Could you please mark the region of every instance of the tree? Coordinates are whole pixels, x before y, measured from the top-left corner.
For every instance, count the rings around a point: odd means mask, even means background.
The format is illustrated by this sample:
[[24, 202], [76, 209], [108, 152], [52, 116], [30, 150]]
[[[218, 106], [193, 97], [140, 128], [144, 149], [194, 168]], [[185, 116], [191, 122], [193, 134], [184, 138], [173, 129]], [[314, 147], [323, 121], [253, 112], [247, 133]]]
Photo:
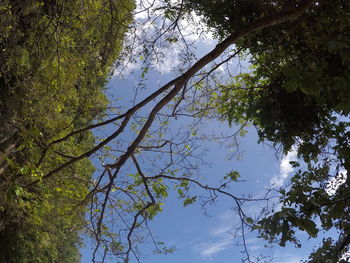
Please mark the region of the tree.
[[[284, 9], [271, 16], [247, 23], [244, 27], [235, 30], [212, 51], [199, 60], [179, 77], [168, 83], [140, 102], [115, 117], [73, 132], [58, 140], [60, 142], [65, 140], [76, 134], [90, 129], [104, 126], [113, 123], [117, 123], [117, 128], [92, 149], [74, 157], [45, 174], [42, 178], [44, 181], [55, 176], [61, 170], [82, 159], [90, 156], [102, 148], [108, 153], [113, 151], [120, 152], [119, 156], [109, 156], [103, 160], [104, 165], [100, 175], [94, 184], [88, 197], [92, 198], [91, 221], [91, 230], [97, 241], [94, 257], [95, 262], [100, 254], [103, 260], [107, 254], [114, 254], [128, 262], [132, 253], [137, 258], [135, 250], [136, 242], [134, 236], [135, 230], [140, 228], [142, 223], [154, 217], [161, 209], [161, 202], [167, 195], [167, 181], [174, 181], [175, 186], [179, 189], [179, 195], [185, 198], [185, 205], [193, 202], [195, 197], [188, 196], [189, 184], [195, 184], [207, 190], [212, 194], [209, 200], [214, 199], [217, 193], [222, 193], [230, 196], [235, 202], [242, 221], [242, 230], [248, 223], [240, 204], [247, 199], [237, 197], [223, 190], [226, 183], [218, 187], [206, 187], [188, 176], [192, 173], [183, 176], [177, 175], [179, 166], [184, 169], [179, 163], [192, 155], [189, 146], [185, 144], [187, 138], [182, 137], [180, 143], [175, 142], [176, 136], [170, 139], [153, 139], [152, 134], [160, 135], [161, 129], [150, 130], [152, 123], [164, 123], [175, 116], [168, 112], [163, 119], [159, 112], [174, 99], [182, 101], [181, 94], [188, 93], [187, 86], [193, 87], [188, 81], [205, 66], [214, 60], [235, 42], [255, 31], [299, 17], [313, 3], [310, 1], [298, 6]], [[182, 11], [181, 4], [170, 8], [166, 7], [168, 17], [176, 19], [154, 30], [158, 33], [154, 41], [142, 42], [147, 46], [144, 50], [146, 65], [143, 71], [146, 71], [154, 53], [148, 53], [152, 51], [157, 51], [156, 45], [160, 35], [164, 35], [169, 43], [170, 39], [174, 39], [169, 31], [173, 28], [178, 29], [178, 22]], [[166, 162], [164, 166], [152, 171], [152, 176], [146, 175], [138, 160], [143, 151], [152, 151], [166, 147], [170, 150], [170, 161], [174, 155], [181, 156], [180, 162]], [[116, 147], [108, 146], [114, 140], [122, 137], [123, 132], [130, 132], [134, 125], [140, 126], [133, 139], [128, 138], [125, 144], [119, 141]], [[137, 112], [146, 105], [155, 101], [153, 108], [145, 118], [138, 118]], [[117, 209], [119, 220], [115, 218], [106, 216], [109, 209]], [[129, 177], [125, 176], [128, 172], [122, 169], [129, 165], [134, 165], [134, 171]], [[115, 234], [110, 228], [109, 220], [113, 220], [114, 225], [119, 224]], [[179, 103], [175, 103], [173, 113], [178, 109]], [[38, 180], [30, 185], [39, 184]], [[157, 7], [158, 11], [163, 7]]]
[[[288, 242], [294, 242], [297, 246], [301, 246], [295, 235], [297, 229], [308, 232], [309, 236], [315, 238], [320, 230], [329, 231], [330, 237], [324, 240], [319, 249], [311, 255], [308, 262], [322, 262], [328, 259], [347, 262], [343, 257], [346, 253], [350, 242], [349, 233], [349, 219], [347, 211], [349, 207], [348, 180], [346, 175], [349, 170], [349, 98], [348, 75], [350, 69], [349, 58], [349, 37], [345, 28], [349, 27], [348, 19], [350, 12], [349, 3], [344, 1], [319, 1], [297, 19], [258, 31], [236, 44], [249, 52], [254, 69], [250, 74], [245, 73], [238, 76], [230, 83], [222, 88], [219, 103], [220, 112], [231, 122], [237, 122], [248, 119], [257, 127], [261, 140], [268, 140], [283, 147], [284, 152], [288, 152], [294, 144], [298, 149], [298, 154], [303, 162], [292, 164], [298, 169], [287, 188], [280, 188], [282, 206], [281, 210], [267, 215], [255, 225], [261, 236], [272, 242], [278, 241], [282, 247]], [[273, 9], [283, 5], [283, 1], [246, 2], [232, 1], [223, 1], [215, 5], [221, 13], [212, 15], [214, 2], [192, 1], [187, 4], [205, 17], [207, 24], [214, 28], [219, 36], [224, 37], [243, 22], [256, 20], [267, 15]], [[333, 229], [339, 230], [339, 239], [331, 239]], [[319, 219], [321, 226], [315, 225]]]
[[[313, 131], [315, 123], [327, 124], [326, 117], [330, 116], [316, 95], [307, 88], [302, 89], [299, 83], [299, 72], [304, 69], [302, 63], [298, 63], [299, 68], [282, 71], [283, 66], [288, 64], [282, 52], [275, 50], [269, 38], [276, 38], [275, 32], [284, 29], [287, 37], [293, 25], [310, 18], [310, 25], [324, 1], [286, 1], [224, 1], [220, 3], [231, 8], [213, 8], [213, 4], [205, 1], [151, 3], [147, 7], [145, 2], [141, 2], [146, 13], [152, 16], [145, 35], [137, 31], [131, 36], [144, 38], [142, 42], [125, 40], [125, 50], [120, 59], [126, 59], [126, 52], [144, 60], [143, 75], [162, 58], [164, 49], [179, 42], [191, 48], [183, 34], [181, 20], [194, 9], [204, 16], [208, 24], [215, 27], [222, 40], [213, 50], [194, 63], [188, 49], [178, 77], [163, 86], [127, 109], [116, 108], [117, 116], [104, 116], [99, 122], [91, 122], [97, 114], [80, 121], [66, 130], [57, 133], [60, 124], [47, 135], [43, 134], [45, 141], [43, 145], [33, 138], [40, 138], [40, 129], [36, 129], [36, 135], [30, 137], [37, 150], [30, 163], [34, 164], [29, 176], [21, 176], [20, 187], [32, 193], [38, 188], [58, 184], [63, 173], [63, 191], [69, 195], [69, 180], [75, 180], [71, 168], [87, 168], [86, 158], [100, 152], [103, 166], [94, 180], [85, 179], [90, 188], [77, 199], [81, 202], [90, 201], [90, 224], [87, 228], [96, 240], [94, 259], [103, 261], [109, 253], [128, 262], [133, 255], [137, 260], [135, 233], [160, 211], [169, 186], [173, 183], [186, 206], [197, 199], [191, 195], [190, 186], [196, 185], [208, 191], [209, 197], [202, 199], [204, 204], [214, 200], [218, 193], [231, 197], [241, 221], [240, 228], [244, 237], [245, 229], [252, 225], [252, 219], [246, 216], [241, 204], [252, 199], [233, 195], [225, 189], [229, 180], [237, 181], [237, 175], [234, 171], [227, 175], [225, 181], [217, 187], [203, 185], [193, 177], [193, 159], [197, 157], [192, 149], [199, 137], [195, 135], [197, 126], [192, 125], [189, 132], [164, 134], [167, 123], [182, 115], [198, 118], [215, 117], [221, 114], [233, 121], [245, 123], [250, 120], [259, 125], [262, 137], [277, 142], [287, 134], [286, 151], [293, 143], [295, 138], [299, 138], [298, 129], [284, 121], [284, 116], [294, 119], [283, 110], [272, 121], [267, 121], [269, 109], [275, 109], [269, 103], [270, 93], [275, 94], [277, 103], [291, 100], [298, 102], [298, 106], [313, 110], [305, 121], [305, 139]], [[226, 86], [217, 88], [206, 84], [210, 74], [221, 65], [245, 49], [250, 51], [259, 66], [252, 74], [239, 76], [240, 84], [235, 83], [236, 89]], [[272, 240], [276, 234], [283, 233], [283, 241], [293, 240], [292, 229], [296, 225], [314, 235], [315, 229], [309, 218], [303, 221], [285, 207], [281, 213], [259, 222], [255, 227], [261, 229], [261, 235]], [[109, 52], [109, 45], [102, 45], [103, 53], [96, 54], [101, 48], [91, 49], [86, 57], [82, 56], [82, 63], [91, 58], [97, 58], [83, 67], [81, 72], [91, 72], [103, 67], [102, 76], [106, 76], [116, 55], [106, 61], [104, 54]], [[91, 129], [106, 127], [107, 136], [103, 137], [94, 145], [83, 143], [81, 148], [71, 150], [69, 144], [84, 140]], [[81, 36], [95, 23], [98, 12], [92, 11], [93, 15], [87, 26], [77, 25], [73, 35]], [[108, 34], [97, 26], [93, 32], [79, 41], [99, 40]], [[99, 86], [95, 80], [78, 81], [67, 79], [81, 88]], [[100, 11], [115, 11], [115, 1], [108, 1], [108, 4], [95, 7]], [[158, 162], [151, 169], [141, 166], [140, 159], [153, 161], [157, 158]], [[235, 45], [234, 54], [230, 54], [221, 62], [217, 62], [218, 57], [231, 49]], [[297, 50], [298, 45], [290, 46], [281, 40], [278, 48]], [[271, 222], [278, 226], [282, 221], [282, 228], [269, 232]], [[51, 106], [34, 112], [34, 116], [52, 110]], [[284, 125], [282, 130], [274, 133], [276, 123]], [[168, 159], [161, 159], [156, 153], [168, 153]], [[13, 164], [12, 169], [21, 175], [26, 174]], [[341, 145], [339, 153], [346, 151], [346, 140]], [[4, 34], [6, 43], [11, 28], [7, 27]], [[152, 109], [145, 114], [140, 112], [150, 104]], [[310, 178], [312, 170], [308, 170], [306, 175], [299, 178]], [[252, 262], [247, 249], [245, 262]], [[331, 10], [346, 4], [337, 2]], [[280, 68], [274, 65], [274, 56], [280, 63]], [[21, 72], [22, 68], [16, 69], [18, 59], [12, 63], [17, 71]], [[71, 69], [69, 61], [61, 70]], [[213, 10], [224, 13], [210, 16]], [[314, 36], [322, 31], [314, 27]], [[93, 3], [86, 10], [96, 10]], [[291, 96], [283, 90], [290, 87]], [[224, 102], [217, 111], [219, 99]], [[325, 136], [333, 131], [323, 129]], [[5, 78], [3, 83], [9, 83], [12, 78]], [[142, 49], [132, 48], [136, 42]], [[199, 101], [199, 107], [194, 106], [193, 101]], [[115, 29], [115, 24], [111, 22], [109, 28]], [[15, 31], [11, 39], [18, 39]], [[13, 58], [16, 54], [11, 53], [6, 56]], [[305, 98], [306, 104], [300, 102], [300, 98]], [[111, 220], [117, 229], [111, 229]], [[299, 29], [300, 40], [304, 31]], [[26, 59], [27, 55], [20, 55], [20, 59]], [[311, 152], [311, 145], [305, 152]], [[155, 156], [145, 156], [145, 152]], [[12, 161], [8, 157], [7, 166]], [[38, 65], [46, 64], [39, 60]], [[74, 21], [65, 25], [74, 25]], [[289, 59], [295, 59], [292, 53]], [[157, 252], [161, 252], [156, 243]], [[163, 252], [169, 251], [166, 247]], [[42, 91], [37, 98], [42, 96]]]
[[89, 184], [94, 168], [89, 160], [83, 160], [61, 171], [57, 177], [32, 187], [25, 187], [32, 181], [41, 178], [42, 174], [50, 170], [71, 156], [84, 151], [94, 145], [94, 137], [90, 131], [83, 132], [47, 149], [48, 144], [83, 125], [89, 125], [97, 118], [102, 117], [107, 104], [104, 88], [112, 64], [120, 52], [125, 28], [131, 20], [130, 12], [133, 8], [133, 1], [121, 1], [117, 3], [106, 1], [13, 1], [2, 1], [0, 5], [0, 45], [1, 51], [0, 62], [0, 118], [1, 122], [0, 145], [1, 154], [0, 163], [0, 247], [0, 262], [79, 262], [80, 231], [86, 223], [84, 216], [87, 208], [81, 203], [89, 189]]

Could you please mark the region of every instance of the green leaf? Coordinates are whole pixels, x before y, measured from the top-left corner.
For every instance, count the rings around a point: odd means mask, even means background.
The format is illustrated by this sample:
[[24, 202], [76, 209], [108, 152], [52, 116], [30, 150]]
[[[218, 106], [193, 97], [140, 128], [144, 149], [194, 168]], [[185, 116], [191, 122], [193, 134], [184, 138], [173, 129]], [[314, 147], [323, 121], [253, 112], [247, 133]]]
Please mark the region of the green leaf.
[[189, 205], [194, 203], [196, 201], [197, 197], [198, 196], [193, 196], [195, 197], [190, 197], [185, 199], [183, 204], [185, 207]]
[[162, 185], [153, 185], [152, 187], [154, 191], [158, 197], [164, 197], [164, 198], [168, 196], [167, 188], [166, 186], [161, 184]]
[[226, 178], [228, 178], [233, 181], [237, 181], [240, 176], [239, 172], [234, 170], [230, 171], [230, 172], [226, 174]]
[[284, 82], [283, 88], [288, 92], [292, 92], [298, 89], [299, 87], [299, 81], [297, 79], [293, 78], [294, 79], [288, 79], [288, 80]]
[[14, 191], [16, 196], [21, 196], [22, 195], [24, 191], [22, 187], [18, 186], [17, 186]]
[[285, 247], [286, 241], [288, 241], [288, 237], [289, 225], [287, 220], [283, 220], [282, 229], [282, 234], [281, 239], [279, 245], [283, 247]]
[[177, 189], [178, 194], [180, 198], [185, 198], [185, 195], [181, 189]]
[[254, 222], [254, 220], [250, 217], [246, 217], [245, 220], [247, 224], [253, 224]]
[[318, 231], [317, 227], [314, 221], [313, 221], [309, 219], [305, 219], [295, 218], [294, 216], [294, 224], [295, 224], [302, 230], [306, 231], [310, 236], [314, 238], [317, 237]]

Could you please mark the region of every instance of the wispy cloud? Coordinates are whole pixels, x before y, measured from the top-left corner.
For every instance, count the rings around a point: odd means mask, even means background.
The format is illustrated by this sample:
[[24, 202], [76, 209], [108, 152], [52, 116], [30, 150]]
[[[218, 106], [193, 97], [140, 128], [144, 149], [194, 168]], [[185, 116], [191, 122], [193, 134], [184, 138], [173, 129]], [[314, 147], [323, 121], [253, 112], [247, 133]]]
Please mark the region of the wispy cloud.
[[[127, 49], [132, 49], [132, 54], [140, 54], [133, 57], [126, 56], [123, 61], [119, 62], [118, 66], [113, 74], [117, 77], [121, 74], [125, 77], [132, 73], [133, 71], [140, 70], [144, 61], [143, 50], [145, 43], [152, 43], [155, 45], [147, 48], [153, 50], [151, 60], [151, 68], [161, 73], [168, 73], [176, 69], [177, 66], [182, 65], [181, 56], [185, 55], [184, 51], [189, 50], [189, 47], [194, 43], [198, 44], [213, 45], [217, 42], [214, 38], [212, 34], [202, 21], [202, 18], [194, 12], [185, 19], [181, 19], [177, 22], [176, 27], [172, 26], [173, 21], [163, 18], [164, 7], [160, 1], [146, 1], [136, 0], [136, 8], [134, 12], [134, 20], [132, 25], [130, 25], [131, 29], [126, 35], [124, 40], [124, 44]], [[182, 3], [181, 1], [176, 0], [171, 1], [173, 5]], [[170, 39], [172, 39], [176, 42], [170, 45]], [[175, 27], [178, 30], [171, 30]]]
[[[223, 212], [218, 215], [218, 220], [217, 225], [207, 230], [210, 237], [209, 241], [199, 242], [193, 245], [193, 250], [198, 256], [204, 260], [212, 260], [216, 254], [229, 249], [234, 249], [235, 245], [241, 242], [241, 235], [235, 231], [235, 226], [240, 220], [237, 216], [233, 210], [229, 210], [224, 212]], [[263, 249], [264, 242], [256, 237], [250, 235], [246, 235], [245, 243], [248, 249], [252, 252], [256, 252], [260, 253], [260, 250]]]
[[233, 221], [235, 221], [235, 217], [233, 211], [226, 211], [218, 215], [218, 224], [212, 228], [208, 229], [208, 233], [210, 236], [210, 241], [201, 242], [194, 244], [193, 249], [195, 253], [199, 255], [200, 258], [207, 260], [211, 260], [213, 257], [215, 255], [222, 251], [232, 248], [234, 236], [230, 232], [232, 229]]
[[221, 225], [212, 229], [209, 230], [210, 234], [213, 236], [226, 236], [228, 232], [232, 229], [232, 223], [228, 223], [230, 224]]
[[250, 238], [246, 240], [246, 244], [249, 250], [252, 251], [257, 251], [261, 250], [264, 246], [263, 247], [264, 241], [255, 237], [252, 238]]
[[233, 237], [230, 237], [216, 241], [212, 242], [205, 243], [207, 242], [200, 243], [195, 245], [194, 249], [196, 253], [198, 253], [202, 258], [206, 259], [210, 259], [216, 254], [224, 250], [228, 249], [232, 247], [232, 241]]
[[298, 263], [302, 262], [302, 258], [298, 255], [293, 254], [289, 253], [276, 253], [274, 256], [274, 261], [273, 259], [272, 263]]
[[276, 187], [279, 187], [283, 185], [285, 181], [288, 177], [291, 172], [293, 172], [294, 168], [293, 167], [290, 163], [291, 161], [295, 161], [297, 158], [297, 147], [295, 146], [293, 146], [290, 152], [289, 152], [285, 155], [283, 157], [280, 163], [279, 168], [279, 174], [273, 177], [270, 181], [271, 184]]
[[302, 259], [303, 258], [297, 257], [299, 256], [295, 256], [287, 255], [289, 256], [284, 259], [282, 259], [278, 261], [274, 261], [274, 263], [300, 263]]

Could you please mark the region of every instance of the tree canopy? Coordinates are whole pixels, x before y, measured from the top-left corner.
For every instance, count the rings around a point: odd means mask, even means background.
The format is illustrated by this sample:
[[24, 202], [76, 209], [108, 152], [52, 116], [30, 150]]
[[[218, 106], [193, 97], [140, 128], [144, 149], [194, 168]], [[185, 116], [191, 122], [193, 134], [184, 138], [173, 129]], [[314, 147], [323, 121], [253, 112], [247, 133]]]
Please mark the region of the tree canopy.
[[27, 186], [34, 180], [41, 180], [42, 175], [67, 159], [84, 151], [94, 145], [94, 137], [90, 131], [80, 133], [63, 142], [52, 145], [52, 141], [62, 137], [79, 127], [89, 125], [96, 119], [102, 117], [107, 105], [107, 101], [104, 90], [111, 67], [120, 52], [126, 27], [131, 20], [132, 1], [120, 1], [116, 3], [104, 1], [2, 1], [0, 5], [0, 91], [0, 117], [1, 121], [0, 146], [1, 153], [0, 164], [1, 177], [0, 184], [0, 262], [80, 262], [80, 232], [85, 223], [85, 208], [84, 199], [89, 189], [89, 183], [95, 167], [86, 159], [68, 167], [60, 172], [58, 177], [47, 180], [43, 185]]
[[[80, 235], [83, 231], [96, 240], [92, 262], [104, 262], [109, 254], [125, 262], [138, 260], [137, 245], [143, 241], [141, 230], [148, 231], [147, 222], [159, 214], [171, 188], [175, 190], [186, 206], [198, 201], [204, 206], [215, 201], [219, 194], [230, 197], [240, 221], [243, 241], [247, 230], [257, 231], [260, 237], [283, 246], [289, 241], [301, 247], [298, 237], [299, 229], [315, 239], [321, 231], [330, 234], [309, 257], [308, 262], [320, 262], [328, 259], [349, 262], [345, 257], [350, 241], [349, 195], [350, 143], [349, 117], [350, 107], [349, 71], [350, 67], [350, 3], [344, 0], [266, 1], [227, 0], [215, 1], [196, 0], [147, 2], [139, 1], [135, 12], [135, 2], [127, 0], [71, 1], [2, 1], [0, 5], [0, 113], [0, 151], [0, 246], [0, 262], [79, 262]], [[258, 200], [236, 195], [227, 189], [227, 184], [238, 182], [239, 172], [231, 171], [224, 175], [218, 186], [206, 186], [194, 175], [203, 157], [194, 150], [202, 142], [219, 136], [199, 135], [199, 123], [205, 118], [215, 118], [240, 126], [239, 131], [221, 138], [234, 143], [249, 123], [257, 128], [260, 140], [282, 147], [284, 154], [296, 147], [300, 160], [292, 163], [296, 171], [289, 183], [277, 189], [280, 207], [277, 211], [265, 209], [260, 217], [251, 218], [244, 211], [244, 202], [270, 200], [268, 195]], [[142, 62], [141, 79], [133, 100], [126, 108], [108, 101], [105, 92], [108, 79], [116, 66], [122, 72], [130, 63]], [[142, 98], [144, 80], [150, 70], [160, 63], [173, 47], [180, 47], [177, 77]], [[191, 48], [183, 21], [194, 21], [194, 12], [204, 22], [206, 26], [220, 42], [212, 50], [198, 60]], [[250, 71], [232, 74], [229, 68], [217, 78], [214, 71], [237, 56], [247, 56], [252, 67]], [[194, 119], [184, 130], [176, 126], [171, 130], [171, 123], [184, 116]], [[155, 253], [167, 253], [173, 250], [154, 240]], [[252, 262], [245, 241], [243, 262]], [[193, 193], [194, 185], [208, 193], [202, 196]], [[102, 163], [95, 169], [90, 160], [92, 156]], [[97, 128], [105, 129], [100, 133], [91, 133]], [[334, 238], [334, 230], [340, 235]]]
[[[287, 241], [301, 245], [295, 236], [295, 229], [305, 231], [312, 237], [316, 237], [320, 230], [328, 231], [336, 228], [339, 232], [339, 237], [325, 239], [322, 247], [311, 255], [308, 262], [324, 262], [327, 258], [340, 260], [349, 244], [349, 218], [347, 212], [349, 208], [348, 181], [345, 176], [349, 170], [349, 124], [348, 120], [350, 101], [349, 93], [350, 51], [349, 25], [350, 7], [348, 1], [318, 1], [297, 19], [258, 31], [239, 41], [236, 45], [248, 51], [253, 68], [251, 73], [244, 73], [235, 77], [232, 82], [222, 88], [222, 95], [219, 106], [222, 114], [231, 122], [239, 122], [242, 118], [250, 120], [258, 129], [260, 140], [267, 140], [276, 144], [281, 144], [286, 153], [295, 145], [298, 149], [298, 154], [302, 161], [293, 163], [298, 170], [291, 180], [291, 184], [286, 188], [280, 189], [282, 209], [258, 222], [254, 227], [260, 231], [261, 236], [272, 242], [278, 240], [283, 247]], [[190, 1], [188, 5], [204, 16], [204, 20], [223, 38], [236, 28], [264, 16], [268, 16], [288, 3], [281, 1], [221, 1], [217, 3], [202, 1]], [[213, 4], [222, 13], [213, 14]], [[329, 182], [334, 180], [342, 183], [332, 186]], [[330, 191], [334, 186], [337, 191]]]

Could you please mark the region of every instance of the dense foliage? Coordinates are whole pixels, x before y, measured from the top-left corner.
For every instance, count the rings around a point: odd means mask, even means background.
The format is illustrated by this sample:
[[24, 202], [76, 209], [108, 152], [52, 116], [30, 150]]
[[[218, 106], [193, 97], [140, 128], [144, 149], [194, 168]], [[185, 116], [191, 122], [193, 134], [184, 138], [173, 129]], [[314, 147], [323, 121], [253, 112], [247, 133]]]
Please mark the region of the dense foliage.
[[126, 26], [131, 20], [130, 13], [133, 8], [133, 1], [114, 1], [96, 0], [73, 1], [55, 0], [53, 1], [1, 1], [0, 8], [0, 179], [0, 262], [78, 262], [80, 257], [79, 250], [79, 232], [84, 223], [85, 204], [83, 200], [89, 189], [88, 183], [94, 170], [90, 160], [82, 160], [60, 171], [57, 177], [41, 182], [41, 177], [56, 167], [89, 149], [94, 145], [94, 138], [90, 131], [83, 132], [55, 144], [51, 143], [79, 128], [84, 127], [103, 115], [108, 103], [103, 91], [112, 66], [120, 51]]
[[[317, 237], [320, 230], [329, 231], [329, 238], [325, 239], [322, 246], [310, 256], [309, 262], [325, 262], [325, 259], [340, 259], [349, 245], [350, 241], [349, 231], [350, 223], [349, 213], [350, 209], [349, 180], [346, 175], [350, 169], [350, 133], [349, 129], [350, 95], [349, 77], [350, 69], [350, 2], [341, 0], [335, 1], [319, 0], [299, 18], [279, 25], [263, 29], [240, 40], [237, 46], [249, 51], [253, 67], [252, 72], [242, 74], [223, 87], [220, 103], [220, 112], [231, 122], [238, 122], [248, 119], [257, 127], [261, 140], [268, 140], [283, 147], [284, 152], [291, 150], [293, 145], [298, 148], [298, 153], [302, 161], [293, 163], [297, 171], [291, 180], [289, 186], [280, 190], [283, 205], [280, 211], [272, 212], [256, 224], [261, 236], [272, 242], [277, 240], [283, 247], [287, 241], [294, 242], [297, 246], [301, 245], [295, 235], [297, 229], [305, 231], [312, 237]], [[215, 31], [219, 36], [224, 37], [235, 29], [242, 27], [249, 21], [273, 14], [282, 9], [289, 9], [288, 1], [197, 1], [186, 1], [189, 8], [194, 8]], [[338, 229], [339, 237], [332, 239], [334, 229]]]

